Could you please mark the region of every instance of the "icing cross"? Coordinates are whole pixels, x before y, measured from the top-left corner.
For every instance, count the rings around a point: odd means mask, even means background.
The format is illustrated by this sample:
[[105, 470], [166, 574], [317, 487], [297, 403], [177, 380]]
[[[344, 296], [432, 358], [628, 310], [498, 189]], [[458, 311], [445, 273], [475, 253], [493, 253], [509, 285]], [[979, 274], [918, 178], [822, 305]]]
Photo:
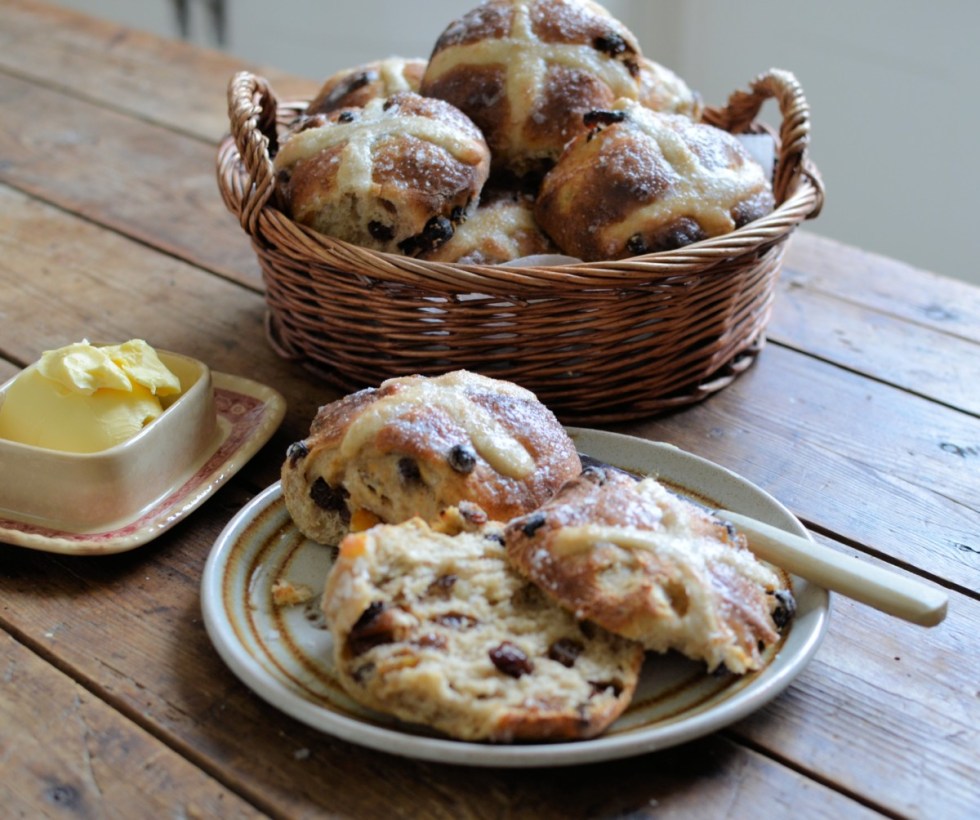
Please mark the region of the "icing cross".
[[[452, 372], [433, 379], [421, 380], [411, 378], [391, 379], [384, 385], [398, 385], [398, 389], [380, 398], [366, 409], [349, 427], [340, 446], [340, 453], [344, 460], [348, 460], [377, 435], [384, 426], [421, 407], [438, 407], [466, 432], [477, 452], [500, 474], [513, 478], [524, 478], [534, 470], [535, 463], [527, 449], [515, 438], [485, 409], [471, 399], [467, 392], [480, 379], [458, 372]], [[534, 396], [515, 387], [507, 392], [516, 397]]]
[[457, 64], [464, 61], [471, 65], [503, 64], [507, 66], [507, 95], [512, 107], [512, 121], [519, 127], [529, 118], [533, 117], [533, 104], [541, 95], [549, 65], [556, 64], [577, 69], [584, 69], [600, 78], [612, 89], [614, 97], [637, 98], [639, 92], [638, 83], [624, 63], [607, 57], [594, 48], [580, 44], [545, 43], [534, 34], [529, 4], [519, 4], [515, 9], [509, 37], [496, 38], [449, 47], [432, 56], [428, 70], [429, 77], [438, 77]]
[[379, 98], [368, 102], [353, 121], [334, 123], [297, 132], [284, 142], [275, 159], [276, 170], [288, 169], [297, 163], [338, 145], [343, 145], [338, 176], [338, 186], [343, 190], [365, 191], [371, 183], [373, 162], [372, 147], [378, 140], [393, 136], [408, 136], [441, 147], [465, 164], [478, 165], [484, 150], [476, 139], [467, 137], [460, 129], [430, 117], [414, 115], [402, 116], [385, 110], [386, 100]]

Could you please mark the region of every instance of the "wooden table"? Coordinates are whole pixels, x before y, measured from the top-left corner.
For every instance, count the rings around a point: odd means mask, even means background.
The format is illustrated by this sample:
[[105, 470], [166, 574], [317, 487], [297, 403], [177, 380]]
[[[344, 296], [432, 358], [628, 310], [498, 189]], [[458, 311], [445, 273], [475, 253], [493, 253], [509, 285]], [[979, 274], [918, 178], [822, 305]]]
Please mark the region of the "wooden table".
[[[261, 701], [222, 664], [202, 626], [198, 582], [216, 535], [242, 505], [275, 480], [286, 445], [305, 433], [316, 407], [335, 395], [274, 355], [264, 337], [262, 283], [247, 239], [220, 201], [214, 177], [215, 145], [226, 128], [225, 88], [240, 61], [23, 0], [0, 1], [0, 382], [47, 349], [83, 338], [122, 340], [136, 336], [276, 387], [289, 402], [282, 428], [245, 469], [188, 519], [145, 547], [109, 557], [62, 556], [0, 544], [0, 814], [7, 816], [142, 816], [723, 817], [754, 816], [967, 818], [980, 811], [980, 289], [799, 231], [793, 236], [766, 347], [757, 363], [733, 385], [696, 407], [614, 429], [680, 446], [739, 472], [780, 499], [824, 542], [948, 590], [950, 616], [935, 629], [912, 626], [835, 595], [829, 632], [814, 660], [782, 695], [745, 720], [687, 745], [616, 762], [546, 770], [498, 770], [425, 763], [371, 751], [309, 729]], [[317, 82], [262, 70], [284, 97], [312, 94]]]

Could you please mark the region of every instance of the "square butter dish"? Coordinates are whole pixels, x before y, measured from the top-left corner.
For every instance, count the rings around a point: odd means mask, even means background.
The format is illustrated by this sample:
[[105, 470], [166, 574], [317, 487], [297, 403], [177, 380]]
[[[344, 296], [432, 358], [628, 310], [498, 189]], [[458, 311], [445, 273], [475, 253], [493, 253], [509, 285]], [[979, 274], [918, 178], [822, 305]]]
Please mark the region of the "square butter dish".
[[[76, 554], [108, 554], [127, 550], [151, 541], [194, 510], [228, 480], [270, 439], [284, 417], [285, 401], [277, 391], [247, 379], [211, 371], [205, 364], [188, 356], [157, 350], [160, 360], [179, 378], [182, 390], [178, 397], [163, 400], [164, 412], [139, 433], [121, 444], [95, 453], [68, 453], [0, 439], [0, 542], [52, 552]], [[0, 403], [14, 379], [0, 387]]]

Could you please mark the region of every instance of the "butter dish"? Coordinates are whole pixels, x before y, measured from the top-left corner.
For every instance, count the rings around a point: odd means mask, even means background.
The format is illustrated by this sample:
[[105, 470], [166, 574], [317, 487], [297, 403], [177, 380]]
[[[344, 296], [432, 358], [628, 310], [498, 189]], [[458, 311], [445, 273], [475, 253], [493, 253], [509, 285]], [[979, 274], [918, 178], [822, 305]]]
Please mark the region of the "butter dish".
[[[47, 551], [80, 554], [106, 554], [130, 549], [151, 540], [185, 517], [237, 472], [275, 432], [285, 412], [285, 401], [277, 391], [247, 379], [213, 372], [199, 360], [166, 351], [158, 351], [161, 361], [181, 380], [181, 395], [164, 401], [164, 412], [140, 432], [121, 444], [93, 453], [67, 453], [0, 439], [0, 541]], [[14, 380], [0, 386], [0, 402]]]

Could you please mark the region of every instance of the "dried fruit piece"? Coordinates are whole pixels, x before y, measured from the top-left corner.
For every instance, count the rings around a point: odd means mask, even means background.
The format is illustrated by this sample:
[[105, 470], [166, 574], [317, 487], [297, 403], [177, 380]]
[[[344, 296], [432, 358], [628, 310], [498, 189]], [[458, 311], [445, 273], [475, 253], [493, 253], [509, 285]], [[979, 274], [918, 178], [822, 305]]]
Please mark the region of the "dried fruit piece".
[[521, 649], [509, 641], [504, 641], [489, 651], [490, 658], [496, 668], [503, 673], [512, 677], [518, 678], [533, 671], [533, 663]]

